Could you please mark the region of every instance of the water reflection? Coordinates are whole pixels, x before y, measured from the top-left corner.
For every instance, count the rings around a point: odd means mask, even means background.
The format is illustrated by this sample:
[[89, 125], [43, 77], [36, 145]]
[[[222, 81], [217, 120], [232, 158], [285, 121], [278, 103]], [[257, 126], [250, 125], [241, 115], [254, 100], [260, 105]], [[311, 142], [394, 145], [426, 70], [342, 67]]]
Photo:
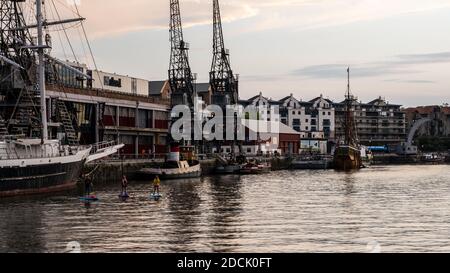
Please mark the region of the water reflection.
[[345, 175], [344, 173], [343, 181], [345, 189], [345, 195], [347, 196], [351, 195], [355, 193], [355, 189], [354, 187], [356, 178], [355, 177], [356, 174], [354, 173], [346, 173]]
[[33, 205], [28, 203], [28, 206], [14, 206], [2, 211], [1, 215], [0, 228], [1, 232], [0, 239], [0, 252], [8, 252], [31, 253], [42, 252], [46, 249], [44, 240], [43, 239], [43, 232], [44, 234], [42, 219], [42, 209], [39, 204]]
[[70, 194], [49, 198], [0, 200], [0, 252], [64, 252], [68, 242], [78, 242], [83, 252], [366, 252], [368, 242], [377, 241], [383, 252], [449, 252], [450, 194], [448, 183], [450, 179], [450, 166], [394, 166], [368, 169], [353, 173], [340, 173], [332, 171], [284, 171], [258, 176], [234, 176], [208, 177], [186, 181], [162, 182], [163, 199], [159, 202], [151, 201], [149, 195], [152, 189], [150, 183], [131, 183], [129, 189], [131, 197], [126, 203], [118, 199], [120, 184], [95, 188], [101, 201], [86, 209], [79, 199], [79, 194]]
[[191, 180], [177, 181], [171, 181], [164, 184], [163, 187], [168, 188], [167, 195], [167, 200], [170, 219], [169, 224], [165, 233], [168, 238], [168, 240], [174, 247], [171, 251], [182, 251], [180, 252], [194, 251], [196, 250], [191, 247], [196, 235], [200, 233], [200, 218], [203, 212], [199, 209], [202, 202], [200, 195], [203, 191], [202, 187], [201, 179], [189, 179]]
[[241, 177], [239, 176], [229, 175], [231, 176], [219, 176], [210, 178], [211, 196], [212, 200], [211, 204], [212, 208], [212, 215], [209, 219], [210, 225], [210, 229], [211, 247], [214, 252], [229, 252], [238, 247], [238, 240], [241, 235], [239, 231], [239, 227], [242, 220], [240, 216], [242, 209]]

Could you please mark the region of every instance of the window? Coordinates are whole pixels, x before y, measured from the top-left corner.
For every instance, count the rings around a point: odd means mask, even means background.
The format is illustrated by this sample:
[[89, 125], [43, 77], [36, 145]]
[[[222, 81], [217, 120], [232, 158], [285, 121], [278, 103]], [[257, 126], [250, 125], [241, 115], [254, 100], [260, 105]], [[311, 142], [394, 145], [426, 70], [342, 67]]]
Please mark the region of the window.
[[301, 115], [301, 111], [298, 111], [298, 115]]
[[301, 130], [301, 126], [300, 128], [301, 123], [300, 119], [294, 119], [293, 122], [293, 129], [297, 131], [298, 132], [302, 131]]
[[122, 83], [120, 78], [116, 80], [114, 77], [104, 76], [104, 85], [108, 86], [121, 88], [122, 87]]
[[133, 94], [137, 94], [137, 79], [134, 79], [134, 77], [131, 81], [131, 90]]

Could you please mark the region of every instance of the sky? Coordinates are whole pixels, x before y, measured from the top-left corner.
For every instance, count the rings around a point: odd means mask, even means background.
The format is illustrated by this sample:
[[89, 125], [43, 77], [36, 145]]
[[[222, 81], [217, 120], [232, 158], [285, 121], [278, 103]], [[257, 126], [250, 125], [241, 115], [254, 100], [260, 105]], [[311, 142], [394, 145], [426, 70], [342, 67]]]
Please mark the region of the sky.
[[[230, 49], [233, 72], [240, 75], [240, 98], [249, 98], [262, 92], [264, 96], [277, 100], [292, 94], [300, 100], [310, 100], [320, 95], [338, 101], [343, 100], [347, 84], [346, 69], [351, 66], [351, 90], [361, 101], [368, 102], [380, 96], [393, 103], [411, 106], [450, 103], [450, 0], [237, 0], [220, 0], [226, 47]], [[169, 21], [169, 0], [75, 0], [82, 16], [86, 18], [85, 26], [98, 68], [102, 70], [152, 80], [161, 80], [167, 78], [170, 49], [168, 25]], [[212, 0], [180, 0], [185, 40], [191, 44], [190, 61], [193, 72], [198, 74], [198, 82], [207, 82], [212, 59]], [[71, 45], [77, 49], [77, 57], [92, 66], [92, 62], [87, 59], [88, 47], [75, 42]], [[54, 53], [71, 60], [67, 44], [55, 47]], [[67, 9], [68, 17], [74, 0], [51, 0]], [[55, 45], [60, 39], [53, 37]]]

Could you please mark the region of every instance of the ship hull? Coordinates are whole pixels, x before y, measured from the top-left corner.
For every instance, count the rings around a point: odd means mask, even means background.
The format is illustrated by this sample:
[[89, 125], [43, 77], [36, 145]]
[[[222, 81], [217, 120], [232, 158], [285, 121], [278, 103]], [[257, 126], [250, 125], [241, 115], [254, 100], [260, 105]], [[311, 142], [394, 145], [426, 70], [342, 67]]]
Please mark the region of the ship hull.
[[315, 161], [294, 161], [291, 165], [291, 169], [298, 170], [321, 170], [328, 169], [330, 166], [330, 162], [323, 160], [319, 160]]
[[199, 162], [195, 162], [191, 167], [186, 162], [186, 165], [175, 168], [145, 168], [139, 171], [138, 173], [141, 179], [152, 179], [158, 176], [162, 180], [174, 180], [181, 179], [196, 178], [200, 177], [202, 173], [201, 166]]
[[8, 197], [28, 195], [43, 194], [59, 192], [74, 189], [76, 186], [77, 180], [81, 174], [84, 163], [84, 160], [75, 162], [49, 164], [45, 165], [40, 165], [21, 167], [5, 167], [0, 169], [0, 197]]
[[362, 163], [361, 152], [356, 148], [349, 146], [345, 146], [341, 147], [337, 147], [334, 158], [334, 168], [337, 170], [345, 171], [356, 170], [360, 169], [362, 167]]

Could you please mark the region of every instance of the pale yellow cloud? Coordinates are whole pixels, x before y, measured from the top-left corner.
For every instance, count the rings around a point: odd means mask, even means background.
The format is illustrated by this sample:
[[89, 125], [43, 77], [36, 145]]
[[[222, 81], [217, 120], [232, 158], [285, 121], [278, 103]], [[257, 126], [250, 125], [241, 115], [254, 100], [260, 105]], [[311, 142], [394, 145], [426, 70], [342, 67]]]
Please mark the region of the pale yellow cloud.
[[[263, 31], [269, 29], [288, 27], [302, 29], [330, 26], [349, 23], [364, 20], [371, 20], [413, 12], [417, 12], [442, 8], [450, 6], [450, 0], [392, 0], [388, 1], [372, 0], [226, 0], [221, 0], [223, 21], [232, 22], [250, 18], [243, 27], [242, 31]], [[167, 29], [169, 18], [169, 0], [77, 0], [81, 14], [88, 19], [86, 23], [92, 38], [117, 35], [129, 32], [152, 29]], [[189, 27], [211, 23], [212, 0], [180, 0], [184, 27]], [[75, 0], [49, 0], [57, 3], [67, 3]]]

